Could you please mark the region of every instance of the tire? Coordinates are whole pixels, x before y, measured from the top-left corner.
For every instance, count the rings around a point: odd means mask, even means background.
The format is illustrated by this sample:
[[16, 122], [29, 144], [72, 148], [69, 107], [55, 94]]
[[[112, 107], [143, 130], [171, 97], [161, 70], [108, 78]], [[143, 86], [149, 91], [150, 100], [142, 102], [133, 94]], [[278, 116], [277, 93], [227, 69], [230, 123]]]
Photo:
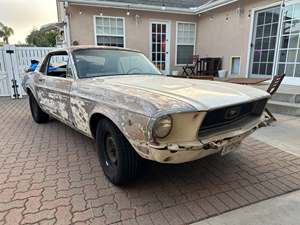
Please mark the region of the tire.
[[38, 104], [35, 98], [32, 94], [29, 94], [29, 103], [33, 120], [37, 123], [44, 123], [48, 122], [49, 119], [49, 115], [47, 113], [43, 112], [39, 105]]
[[140, 173], [142, 167], [142, 163], [143, 159], [139, 156], [125, 137], [120, 131], [113, 123], [106, 119], [101, 119], [98, 123], [96, 134], [96, 142], [99, 159], [101, 165], [103, 169], [105, 175], [110, 181], [112, 183], [116, 185], [124, 185], [137, 178]]

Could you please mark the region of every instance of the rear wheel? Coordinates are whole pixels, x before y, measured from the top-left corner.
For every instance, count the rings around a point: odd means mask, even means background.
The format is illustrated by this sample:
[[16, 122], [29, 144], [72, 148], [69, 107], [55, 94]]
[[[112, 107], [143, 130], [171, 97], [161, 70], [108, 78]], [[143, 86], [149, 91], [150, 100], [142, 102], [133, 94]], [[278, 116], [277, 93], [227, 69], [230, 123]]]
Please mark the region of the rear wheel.
[[118, 185], [126, 184], [136, 178], [141, 170], [142, 164], [142, 158], [138, 155], [125, 137], [113, 123], [106, 119], [103, 119], [99, 121], [97, 128], [96, 137], [97, 149], [99, 157], [100, 163], [106, 176], [113, 184]]
[[43, 112], [41, 108], [39, 106], [35, 98], [32, 94], [29, 94], [29, 102], [32, 116], [34, 121], [38, 123], [44, 123], [48, 122], [49, 118], [49, 115], [47, 113]]

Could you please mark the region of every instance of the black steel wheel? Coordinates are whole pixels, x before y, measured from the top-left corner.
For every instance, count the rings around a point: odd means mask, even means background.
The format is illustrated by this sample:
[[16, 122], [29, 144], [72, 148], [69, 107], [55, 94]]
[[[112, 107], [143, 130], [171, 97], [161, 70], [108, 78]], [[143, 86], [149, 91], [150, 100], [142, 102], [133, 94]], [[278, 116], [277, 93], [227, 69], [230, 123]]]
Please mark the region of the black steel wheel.
[[38, 104], [34, 96], [30, 93], [29, 96], [29, 102], [32, 116], [34, 121], [38, 123], [44, 123], [48, 122], [49, 118], [49, 115], [47, 113], [43, 112], [39, 105]]
[[142, 166], [142, 159], [135, 151], [131, 145], [125, 137], [115, 125], [110, 121], [106, 119], [103, 119], [99, 121], [97, 128], [96, 139], [97, 149], [99, 157], [100, 163], [106, 176], [113, 184], [118, 185], [122, 185], [127, 183], [135, 179], [139, 174], [141, 170]]

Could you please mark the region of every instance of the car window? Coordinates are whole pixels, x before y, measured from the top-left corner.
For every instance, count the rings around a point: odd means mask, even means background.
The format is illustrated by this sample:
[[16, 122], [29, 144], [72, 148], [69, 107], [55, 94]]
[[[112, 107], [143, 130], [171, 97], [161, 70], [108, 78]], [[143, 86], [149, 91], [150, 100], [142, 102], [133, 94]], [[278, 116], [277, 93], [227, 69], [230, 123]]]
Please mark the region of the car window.
[[48, 76], [61, 77], [66, 78], [67, 72], [67, 67], [69, 58], [66, 52], [64, 52], [62, 53], [50, 55], [46, 70], [47, 70], [46, 75]]
[[103, 76], [126, 75], [161, 75], [160, 71], [141, 53], [132, 51], [121, 50], [107, 49], [82, 49], [74, 51], [73, 56], [75, 65], [77, 72], [79, 78], [85, 78]]

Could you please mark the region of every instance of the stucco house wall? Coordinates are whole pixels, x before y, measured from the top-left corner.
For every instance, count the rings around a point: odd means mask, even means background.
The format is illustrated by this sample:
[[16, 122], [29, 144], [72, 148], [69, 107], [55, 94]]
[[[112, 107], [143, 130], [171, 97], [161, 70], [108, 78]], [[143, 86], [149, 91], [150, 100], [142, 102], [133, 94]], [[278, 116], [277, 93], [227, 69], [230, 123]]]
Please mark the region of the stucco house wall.
[[[234, 3], [203, 13], [198, 16], [197, 41], [197, 49], [200, 57], [223, 57], [223, 69], [230, 71], [231, 57], [234, 56], [241, 56], [241, 63], [240, 74], [246, 76], [248, 60], [248, 52], [250, 45], [249, 38], [250, 40], [251, 22], [252, 21], [251, 14], [253, 9], [264, 7], [272, 4], [278, 2], [278, 0], [246, 0]], [[238, 12], [238, 8], [242, 8], [242, 11]]]
[[[142, 11], [135, 11], [131, 10], [129, 16], [126, 15], [127, 10], [123, 9], [102, 8], [98, 7], [82, 6], [70, 5], [68, 11], [70, 18], [70, 29], [71, 43], [75, 40], [84, 45], [95, 45], [94, 20], [94, 16], [102, 14], [104, 16], [124, 17], [125, 21], [125, 47], [139, 50], [149, 57], [150, 45], [150, 21], [153, 20], [170, 21], [170, 63], [171, 71], [174, 69], [178, 70], [182, 67], [175, 67], [176, 32], [176, 21], [192, 22], [197, 23], [198, 17], [193, 15], [184, 15], [169, 13], [150, 12]], [[134, 16], [139, 14], [140, 18], [138, 24]]]

